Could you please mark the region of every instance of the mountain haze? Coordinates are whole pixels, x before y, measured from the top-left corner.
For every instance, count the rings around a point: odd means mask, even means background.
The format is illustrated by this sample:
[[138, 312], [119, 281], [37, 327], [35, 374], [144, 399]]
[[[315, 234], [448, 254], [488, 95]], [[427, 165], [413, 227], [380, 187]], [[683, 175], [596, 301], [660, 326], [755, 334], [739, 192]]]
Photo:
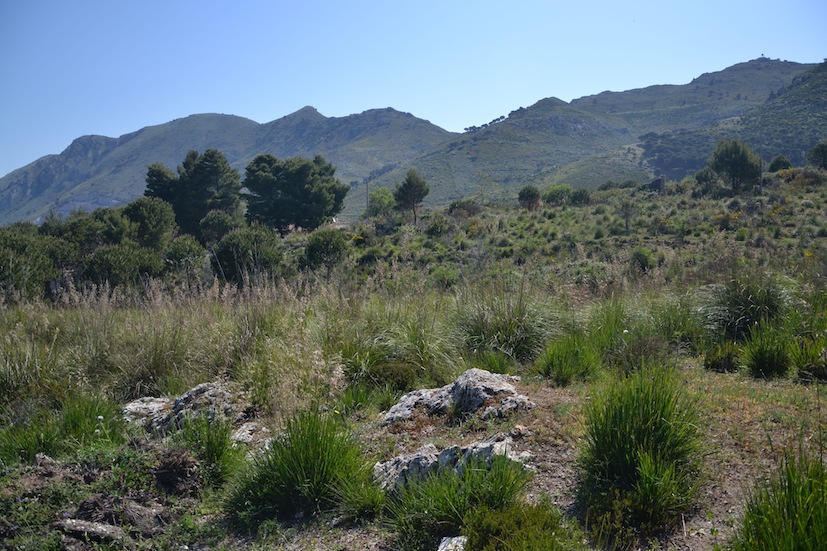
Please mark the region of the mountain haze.
[[365, 206], [366, 192], [377, 186], [395, 186], [410, 167], [416, 168], [431, 185], [427, 202], [438, 205], [479, 192], [489, 198], [513, 196], [521, 185], [566, 182], [578, 187], [594, 187], [609, 179], [646, 181], [656, 170], [676, 179], [693, 172], [707, 159], [717, 137], [740, 136], [768, 159], [780, 153], [799, 163], [805, 150], [827, 135], [827, 65], [804, 64], [761, 58], [697, 77], [685, 85], [658, 85], [622, 92], [604, 92], [567, 102], [549, 96], [463, 134], [451, 133], [413, 115], [386, 108], [330, 119], [310, 106], [265, 124], [229, 115], [205, 114], [183, 118], [115, 138], [87, 136], [76, 139], [62, 154], [46, 156], [0, 179], [0, 223], [37, 219], [53, 209], [60, 213], [126, 203], [143, 194], [146, 166], [158, 161], [174, 169], [190, 149], [218, 148], [240, 172], [260, 152], [282, 157], [322, 155], [337, 167], [337, 178], [353, 187], [346, 201], [345, 216], [357, 216]]

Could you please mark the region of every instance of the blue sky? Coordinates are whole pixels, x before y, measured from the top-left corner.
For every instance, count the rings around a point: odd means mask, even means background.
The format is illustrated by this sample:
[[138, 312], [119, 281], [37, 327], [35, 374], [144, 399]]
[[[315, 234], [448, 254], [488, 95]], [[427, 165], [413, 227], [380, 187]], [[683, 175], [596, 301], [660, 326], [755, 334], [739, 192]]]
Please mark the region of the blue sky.
[[654, 2], [633, 0], [602, 2], [419, 0], [286, 1], [236, 0], [232, 2], [177, 0], [0, 0], [0, 175], [67, 147], [73, 139], [88, 134], [115, 136], [196, 113], [227, 113], [266, 123], [311, 104], [326, 116], [344, 116], [374, 108], [394, 107], [453, 131], [481, 124], [552, 95], [566, 101], [606, 90], [620, 91], [656, 84], [684, 84], [701, 74], [762, 56], [806, 63], [821, 62], [827, 55], [827, 4], [823, 0]]

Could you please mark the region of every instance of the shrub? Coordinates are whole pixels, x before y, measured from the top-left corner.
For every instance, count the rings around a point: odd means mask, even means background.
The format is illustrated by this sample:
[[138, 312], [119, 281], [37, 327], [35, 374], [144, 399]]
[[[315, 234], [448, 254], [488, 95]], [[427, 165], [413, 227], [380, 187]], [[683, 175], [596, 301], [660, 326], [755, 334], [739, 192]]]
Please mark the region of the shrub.
[[735, 551], [777, 551], [793, 549], [801, 551], [823, 549], [827, 536], [827, 467], [821, 458], [811, 456], [800, 450], [797, 458], [788, 451], [779, 470], [766, 486], [759, 486], [754, 489], [748, 499], [741, 524], [734, 536], [730, 547]]
[[700, 461], [703, 457], [695, 401], [685, 395], [674, 376], [668, 370], [642, 369], [598, 393], [587, 408], [585, 442], [579, 461], [582, 478], [579, 499], [596, 534], [607, 541], [621, 544], [634, 534], [650, 535], [670, 527], [691, 504], [697, 486]]
[[301, 413], [287, 421], [284, 433], [273, 441], [270, 448], [255, 458], [234, 483], [226, 499], [225, 508], [237, 528], [247, 530], [257, 527], [261, 522], [274, 517], [291, 517], [297, 514], [311, 514], [334, 506], [338, 489], [344, 479], [352, 481], [366, 479], [369, 475], [368, 465], [363, 460], [359, 443], [331, 417], [311, 411]]
[[400, 532], [400, 543], [406, 548], [435, 547], [442, 536], [458, 535], [468, 513], [478, 508], [498, 510], [513, 503], [531, 478], [531, 473], [520, 464], [498, 454], [488, 466], [483, 458], [475, 457], [458, 470], [444, 469], [420, 481], [408, 483], [388, 505], [391, 526]]
[[587, 381], [593, 378], [600, 368], [600, 356], [583, 333], [576, 332], [567, 334], [553, 341], [545, 349], [535, 364], [535, 368], [543, 377], [552, 379], [558, 386], [565, 386], [574, 381]]
[[272, 277], [280, 275], [282, 260], [281, 244], [278, 236], [268, 229], [261, 226], [254, 226], [232, 231], [222, 238], [216, 246], [212, 258], [213, 269], [222, 279], [240, 284], [250, 277], [263, 275]]
[[749, 339], [742, 349], [741, 360], [754, 378], [771, 378], [785, 375], [791, 365], [791, 360], [787, 337], [784, 333], [775, 327], [762, 322], [751, 333]]
[[799, 338], [797, 344], [792, 346], [790, 352], [792, 365], [797, 368], [799, 379], [804, 382], [827, 381], [827, 332], [806, 337]]
[[586, 549], [583, 536], [578, 526], [566, 523], [559, 509], [544, 495], [539, 504], [514, 503], [499, 510], [483, 508], [474, 510], [466, 516], [462, 533], [468, 538], [466, 548], [483, 551], [503, 551], [512, 550], [535, 551], [570, 551]]
[[344, 259], [347, 252], [347, 240], [341, 231], [330, 228], [325, 228], [314, 231], [309, 237], [305, 246], [305, 251], [303, 261], [303, 265], [311, 270], [323, 267], [330, 270]]

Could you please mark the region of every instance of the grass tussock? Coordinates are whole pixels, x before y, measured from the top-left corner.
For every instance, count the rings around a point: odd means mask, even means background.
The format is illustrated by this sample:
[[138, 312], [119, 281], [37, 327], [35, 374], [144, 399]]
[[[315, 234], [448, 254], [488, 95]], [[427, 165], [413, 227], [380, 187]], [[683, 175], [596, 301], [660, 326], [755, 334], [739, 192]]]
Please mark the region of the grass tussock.
[[369, 471], [359, 443], [332, 417], [313, 411], [305, 411], [287, 420], [283, 433], [272, 441], [270, 447], [255, 458], [250, 466], [242, 472], [229, 491], [225, 508], [235, 526], [242, 530], [253, 532], [264, 521], [275, 518], [291, 518], [301, 514], [311, 514], [335, 507], [337, 497], [346, 491], [344, 484], [366, 479]]
[[827, 467], [822, 457], [799, 450], [798, 454], [787, 452], [779, 468], [767, 484], [756, 486], [748, 498], [742, 521], [731, 543], [732, 551], [777, 551], [793, 549], [804, 551], [822, 549], [827, 538]]
[[670, 370], [649, 368], [640, 370], [598, 392], [587, 407], [585, 441], [579, 460], [581, 476], [580, 500], [590, 532], [605, 543], [620, 546], [632, 545], [638, 537], [650, 537], [674, 525], [680, 514], [687, 511], [695, 496], [703, 457], [696, 403]]

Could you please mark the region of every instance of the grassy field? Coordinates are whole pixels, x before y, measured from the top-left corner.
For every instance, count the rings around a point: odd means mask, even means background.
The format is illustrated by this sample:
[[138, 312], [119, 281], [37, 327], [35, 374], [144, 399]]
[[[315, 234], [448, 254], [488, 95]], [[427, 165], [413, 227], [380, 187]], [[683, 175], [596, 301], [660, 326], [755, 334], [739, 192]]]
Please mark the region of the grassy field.
[[[61, 550], [69, 545], [61, 520], [81, 517], [83, 505], [104, 495], [164, 510], [162, 527], [147, 531], [115, 514], [105, 522], [125, 528], [126, 539], [84, 542], [72, 536], [72, 548], [393, 549], [435, 549], [439, 536], [465, 534], [475, 549], [771, 549], [761, 526], [773, 526], [781, 548], [790, 540], [817, 550], [827, 508], [823, 456], [827, 414], [822, 396], [827, 373], [827, 186], [795, 170], [769, 177], [762, 191], [736, 197], [698, 196], [691, 181], [669, 182], [663, 196], [634, 187], [593, 191], [586, 205], [545, 205], [536, 210], [468, 202], [426, 213], [416, 227], [396, 217], [363, 221], [342, 230], [348, 238], [344, 256], [322, 270], [285, 269], [286, 279], [250, 278], [241, 286], [206, 283], [194, 288], [149, 280], [140, 287], [68, 289], [55, 302], [9, 301], [0, 311], [0, 548]], [[222, 381], [249, 400], [249, 415], [283, 437], [261, 454], [230, 445], [227, 425], [196, 420], [162, 440], [124, 422], [119, 412], [125, 402], [144, 396], [176, 396], [205, 381]], [[471, 366], [521, 376], [518, 387], [537, 407], [504, 420], [424, 417], [397, 429], [380, 425], [381, 415], [406, 391], [445, 385]], [[432, 443], [441, 448], [512, 430], [522, 425], [514, 447], [531, 453], [529, 472], [507, 465], [473, 467], [462, 478], [445, 473], [393, 495], [380, 491], [369, 476], [373, 463]], [[186, 491], [164, 489], [158, 475], [174, 463], [188, 474]], [[285, 246], [285, 263], [299, 262], [305, 237], [291, 236]]]

